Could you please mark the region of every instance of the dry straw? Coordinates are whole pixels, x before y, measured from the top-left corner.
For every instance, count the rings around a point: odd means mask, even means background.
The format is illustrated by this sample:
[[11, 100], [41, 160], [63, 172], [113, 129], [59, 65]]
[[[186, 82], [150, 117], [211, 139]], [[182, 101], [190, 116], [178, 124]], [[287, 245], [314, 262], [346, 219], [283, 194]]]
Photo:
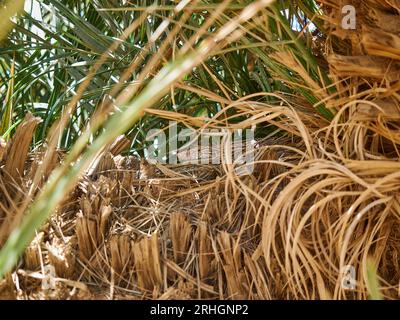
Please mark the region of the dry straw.
[[[104, 109], [114, 113], [111, 117], [101, 112], [46, 184], [42, 185], [41, 175], [55, 161], [52, 157], [33, 181], [42, 188], [25, 216], [14, 204], [29, 188], [33, 197], [37, 191], [26, 177], [11, 186], [20, 197], [14, 199], [7, 184], [1, 183], [7, 203], [1, 204], [2, 217], [21, 224], [12, 232], [0, 254], [0, 271], [5, 277], [1, 286], [6, 294], [12, 295], [15, 282], [8, 274], [26, 244], [30, 243], [17, 275], [25, 280], [23, 297], [144, 299], [398, 299], [400, 275], [398, 262], [400, 222], [400, 181], [398, 116], [399, 106], [397, 31], [395, 22], [386, 28], [381, 19], [398, 20], [398, 1], [380, 2], [369, 0], [361, 2], [358, 29], [345, 33], [340, 29], [341, 9], [337, 1], [321, 1], [320, 16], [314, 21], [327, 34], [324, 42], [321, 62], [308, 55], [301, 34], [291, 33], [284, 45], [272, 37], [276, 34], [284, 36], [285, 25], [277, 24], [272, 32], [261, 22], [277, 16], [276, 10], [264, 9], [270, 1], [256, 1], [239, 13], [227, 16], [222, 9], [230, 7], [230, 0], [217, 6], [211, 20], [222, 26], [212, 38], [204, 29], [190, 39], [171, 65], [160, 67], [167, 45], [151, 58], [139, 81], [125, 91], [116, 90], [119, 111], [106, 102]], [[239, 177], [233, 165], [150, 165], [131, 156], [118, 155], [127, 143], [121, 136], [144, 113], [177, 122], [196, 129], [245, 129], [252, 125], [274, 129], [257, 142], [253, 174]], [[181, 77], [213, 53], [222, 51], [227, 43], [237, 41], [249, 46], [250, 39], [265, 45], [246, 47], [282, 82], [294, 89], [294, 94], [260, 92], [235, 99], [226, 84], [216, 78], [219, 93], [180, 81]], [[196, 117], [172, 111], [150, 108], [165, 92], [179, 87], [221, 104], [221, 111], [209, 117]], [[55, 266], [57, 287], [45, 293], [38, 289], [38, 271], [46, 264]], [[195, 0], [180, 17], [170, 36], [175, 35], [197, 7]], [[88, 147], [86, 142], [100, 122], [108, 119], [103, 133]], [[344, 284], [344, 270], [354, 270], [355, 290], [349, 290]], [[145, 47], [144, 54], [128, 67], [126, 77], [151, 51]], [[31, 138], [29, 120], [20, 128]], [[41, 227], [47, 234], [38, 233], [33, 241], [34, 229]], [[26, 172], [36, 165], [25, 161]], [[143, 10], [142, 20], [154, 8]], [[11, 229], [2, 227], [3, 238]], [[66, 125], [66, 117], [56, 131]], [[21, 169], [10, 167], [9, 174]], [[27, 151], [21, 150], [20, 156], [26, 157]], [[290, 71], [282, 69], [285, 61]], [[323, 73], [329, 69], [329, 80]], [[205, 39], [195, 48], [198, 39]], [[392, 45], [385, 47], [384, 40]], [[171, 10], [171, 17], [178, 12]]]

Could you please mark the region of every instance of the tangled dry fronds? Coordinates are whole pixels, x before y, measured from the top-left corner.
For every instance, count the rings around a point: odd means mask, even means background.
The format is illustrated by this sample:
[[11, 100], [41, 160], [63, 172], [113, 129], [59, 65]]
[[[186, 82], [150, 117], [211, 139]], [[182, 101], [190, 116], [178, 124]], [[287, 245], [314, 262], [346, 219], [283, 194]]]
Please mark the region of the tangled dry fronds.
[[[95, 167], [80, 183], [33, 241], [14, 275], [3, 281], [2, 292], [25, 298], [50, 298], [180, 299], [258, 299], [367, 298], [366, 260], [371, 256], [377, 264], [382, 285], [381, 292], [387, 298], [397, 298], [400, 273], [398, 266], [399, 246], [399, 199], [400, 177], [398, 160], [381, 155], [369, 160], [369, 154], [377, 154], [377, 144], [365, 143], [365, 135], [352, 133], [363, 129], [363, 122], [341, 127], [341, 132], [333, 125], [312, 129], [305, 125], [309, 118], [289, 107], [275, 106], [246, 101], [237, 106], [238, 110], [252, 110], [264, 122], [286, 117], [285, 125], [290, 135], [259, 141], [254, 172], [247, 176], [237, 176], [233, 167], [202, 165], [151, 165], [132, 156], [126, 157], [112, 154], [109, 149], [102, 154]], [[45, 291], [40, 287], [41, 271], [47, 265], [54, 266], [57, 288]], [[357, 269], [357, 290], [349, 291], [342, 288], [343, 269], [347, 264]], [[359, 157], [346, 152], [353, 143], [362, 146]], [[340, 136], [346, 137], [339, 146], [335, 143]]]
[[[136, 157], [119, 155], [127, 144], [123, 137], [103, 152], [43, 228], [37, 234], [15, 271], [0, 283], [0, 293], [3, 297], [36, 298], [177, 299], [368, 299], [369, 286], [367, 265], [370, 259], [374, 262], [381, 285], [380, 293], [386, 299], [398, 299], [400, 290], [400, 153], [399, 109], [400, 95], [400, 48], [399, 1], [321, 1], [329, 36], [320, 48], [320, 59], [327, 62], [335, 91], [331, 92], [307, 76], [291, 52], [280, 52], [273, 55], [277, 60], [284, 60], [304, 82], [335, 115], [331, 123], [324, 119], [300, 96], [289, 97], [275, 94], [280, 103], [262, 103], [253, 96], [228, 102], [221, 113], [206, 122], [201, 118], [153, 109], [145, 110], [150, 114], [183, 122], [188, 126], [233, 129], [246, 128], [250, 125], [273, 126], [279, 134], [257, 141], [254, 171], [248, 176], [237, 176], [234, 165], [152, 165]], [[28, 190], [35, 166], [36, 152], [26, 161], [16, 163], [12, 140], [3, 152], [1, 220], [3, 218], [1, 241], [9, 234], [15, 218], [9, 214]], [[340, 27], [341, 8], [345, 3], [360, 8], [357, 30], [344, 32]], [[355, 290], [347, 290], [343, 285], [343, 271], [348, 265], [355, 269]], [[55, 288], [44, 290], [41, 285], [46, 266], [54, 267]], [[15, 139], [31, 139], [36, 120], [28, 119]], [[231, 126], [224, 124], [222, 113], [233, 108], [238, 119], [246, 119]], [[20, 159], [26, 159], [27, 147]]]

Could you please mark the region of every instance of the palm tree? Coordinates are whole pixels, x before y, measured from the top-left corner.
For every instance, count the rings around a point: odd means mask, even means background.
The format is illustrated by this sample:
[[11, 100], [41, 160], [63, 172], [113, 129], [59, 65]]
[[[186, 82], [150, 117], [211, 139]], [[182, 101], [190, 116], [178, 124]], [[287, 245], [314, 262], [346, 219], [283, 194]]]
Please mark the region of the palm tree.
[[[182, 8], [184, 2], [161, 1], [156, 5], [144, 0], [119, 4], [112, 0], [70, 1], [43, 0], [30, 2], [0, 46], [0, 92], [3, 103], [0, 132], [7, 144], [2, 147], [2, 185], [1, 230], [0, 275], [9, 272], [25, 249], [20, 267], [33, 271], [39, 269], [43, 260], [55, 269], [56, 275], [71, 280], [85, 297], [115, 291], [113, 298], [131, 296], [173, 298], [240, 298], [259, 299], [282, 298], [396, 298], [400, 272], [397, 265], [399, 220], [398, 215], [398, 123], [400, 41], [399, 36], [399, 5], [397, 0], [375, 1], [255, 1], [193, 1]], [[177, 121], [179, 128], [243, 129], [256, 125], [257, 152], [254, 173], [240, 178], [230, 166], [153, 166], [135, 159], [143, 157], [147, 132], [155, 128], [168, 130], [169, 120]], [[348, 29], [348, 21], [354, 18], [355, 29]], [[357, 290], [347, 290], [345, 279]], [[12, 279], [5, 282], [12, 289]]]

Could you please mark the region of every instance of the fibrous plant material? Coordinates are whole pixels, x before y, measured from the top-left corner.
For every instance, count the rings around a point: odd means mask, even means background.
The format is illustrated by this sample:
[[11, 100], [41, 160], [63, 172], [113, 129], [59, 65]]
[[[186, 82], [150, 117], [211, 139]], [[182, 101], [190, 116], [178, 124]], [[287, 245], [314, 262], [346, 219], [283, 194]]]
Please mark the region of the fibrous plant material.
[[41, 255], [41, 250], [43, 243], [44, 233], [40, 232], [31, 243], [29, 247], [26, 250], [24, 254], [24, 262], [28, 270], [34, 270], [41, 266], [43, 263], [43, 259]]
[[[16, 130], [27, 132], [20, 162], [9, 163], [6, 172], [16, 180], [20, 196], [26, 189], [33, 198], [41, 187], [43, 191], [31, 208], [44, 224], [15, 269], [0, 284], [2, 295], [29, 298], [188, 299], [358, 299], [377, 298], [398, 299], [400, 232], [399, 116], [398, 1], [303, 1], [283, 2], [267, 9], [268, 1], [255, 2], [247, 8], [229, 7], [229, 0], [213, 7], [203, 25], [193, 27], [189, 18], [201, 13], [195, 3], [184, 10], [169, 8], [169, 19], [161, 21], [113, 90], [113, 98], [104, 98], [74, 147], [59, 157], [55, 150], [70, 117], [76, 119], [79, 97], [84, 91], [85, 83], [61, 117], [60, 125], [55, 122], [44, 158], [37, 149], [28, 157], [28, 148], [35, 126], [23, 124]], [[206, 129], [221, 131], [244, 130], [254, 125], [258, 130], [254, 142], [254, 170], [247, 175], [238, 175], [237, 164], [226, 162], [219, 163], [153, 164], [137, 155], [143, 150], [132, 148], [136, 155], [125, 155], [131, 145], [138, 147], [143, 130], [157, 126], [168, 132], [168, 119], [199, 134]], [[125, 41], [152, 14], [152, 21], [163, 16], [153, 7], [139, 9], [144, 13], [122, 35], [123, 40], [104, 51], [110, 43], [90, 43], [103, 62], [129, 45]], [[355, 30], [343, 30], [341, 6], [348, 4], [360, 9]], [[7, 206], [1, 210], [4, 217], [23, 216], [24, 210], [17, 211], [20, 198], [11, 197], [2, 183]], [[6, 251], [16, 261], [16, 255], [10, 249], [21, 250], [19, 239], [29, 242], [22, 230], [33, 231], [24, 225], [12, 236]], [[40, 282], [47, 267], [53, 267], [55, 285], [44, 293]], [[3, 151], [3, 162], [16, 151], [11, 142]], [[88, 78], [100, 82], [100, 62]], [[53, 181], [45, 182], [54, 167], [56, 171]], [[201, 42], [197, 55], [190, 50]], [[40, 209], [51, 212], [51, 216], [44, 215]], [[139, 123], [133, 128], [133, 120], [140, 118]], [[353, 277], [349, 283], [345, 282], [349, 273]], [[11, 266], [3, 261], [3, 270]], [[166, 41], [157, 43], [162, 34]], [[227, 157], [224, 149], [218, 156]], [[182, 80], [179, 76], [192, 72]], [[59, 11], [63, 4], [54, 4]], [[167, 60], [175, 61], [163, 67]]]
[[4, 173], [9, 175], [10, 180], [17, 181], [24, 173], [24, 169], [25, 163], [27, 159], [29, 149], [32, 139], [34, 132], [37, 126], [41, 122], [41, 118], [35, 118], [32, 114], [28, 113], [25, 118], [24, 122], [19, 126], [13, 138], [8, 145], [8, 148], [6, 152], [7, 157], [4, 162]]
[[62, 278], [70, 279], [70, 278], [74, 279], [74, 275], [76, 266], [76, 260], [74, 246], [74, 237], [65, 237], [62, 239], [57, 238], [59, 237], [54, 237], [51, 244], [46, 244], [48, 255], [48, 259], [49, 265], [53, 266], [56, 275]]
[[187, 257], [187, 253], [189, 252], [190, 248], [190, 240], [192, 237], [192, 228], [184, 214], [174, 213], [170, 219], [170, 238], [171, 236], [174, 258], [178, 265], [184, 263]]
[[137, 286], [143, 290], [153, 291], [155, 290], [157, 291], [161, 289], [162, 283], [162, 278], [160, 258], [159, 238], [156, 232], [149, 237], [144, 237], [139, 241], [133, 244], [132, 250], [135, 263], [135, 267], [137, 274]]
[[364, 56], [349, 56], [331, 55], [328, 60], [334, 74], [341, 77], [363, 77], [387, 80], [389, 82], [399, 81], [400, 77], [399, 75], [400, 65], [397, 64], [388, 59], [376, 57]]
[[3, 204], [0, 209], [0, 216], [2, 220], [0, 227], [0, 244], [2, 245], [12, 230], [20, 221], [21, 217], [15, 213], [16, 204], [20, 202], [24, 195], [25, 190], [27, 189], [25, 171], [29, 154], [29, 149], [35, 130], [41, 119], [33, 116], [29, 112], [22, 123], [17, 129], [15, 134], [11, 140], [7, 144], [3, 143], [2, 147], [2, 151], [0, 175], [2, 193], [1, 195]]

